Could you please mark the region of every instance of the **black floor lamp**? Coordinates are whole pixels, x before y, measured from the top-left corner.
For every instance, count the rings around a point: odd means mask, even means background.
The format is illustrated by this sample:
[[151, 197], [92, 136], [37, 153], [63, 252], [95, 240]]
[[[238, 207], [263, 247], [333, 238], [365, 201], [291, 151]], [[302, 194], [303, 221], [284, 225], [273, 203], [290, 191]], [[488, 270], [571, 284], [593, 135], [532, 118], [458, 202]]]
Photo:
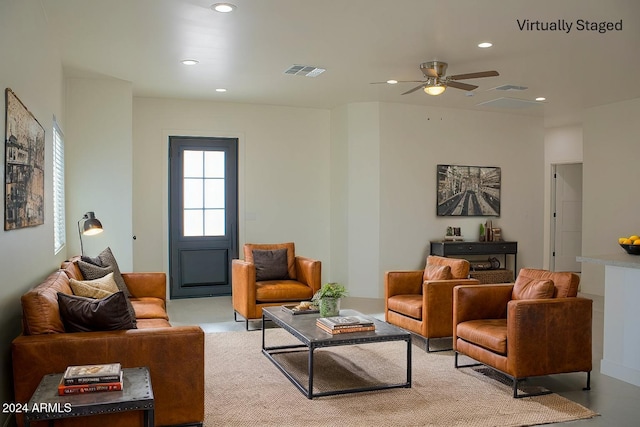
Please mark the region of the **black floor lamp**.
[[[103, 229], [101, 222], [96, 218], [94, 212], [87, 212], [78, 222], [78, 230], [80, 239], [81, 247], [81, 255], [84, 256], [84, 251], [83, 246], [82, 235], [93, 235], [101, 233]], [[82, 228], [80, 224], [84, 221]]]

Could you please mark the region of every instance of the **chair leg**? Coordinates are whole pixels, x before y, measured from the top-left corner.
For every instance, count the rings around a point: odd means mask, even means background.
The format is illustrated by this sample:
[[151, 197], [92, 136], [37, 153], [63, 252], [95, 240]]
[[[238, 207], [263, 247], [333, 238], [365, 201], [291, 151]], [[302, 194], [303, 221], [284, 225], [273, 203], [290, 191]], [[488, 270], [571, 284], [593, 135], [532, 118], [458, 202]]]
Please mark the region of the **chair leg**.
[[[248, 331], [252, 330], [251, 331], [259, 330], [263, 329], [261, 327], [259, 328], [249, 329], [249, 320], [251, 319], [245, 318], [244, 317], [245, 326], [245, 330]], [[237, 322], [241, 322], [244, 320], [238, 320], [237, 315], [238, 315], [237, 311], [234, 310], [234, 321]]]
[[441, 349], [433, 350], [430, 347], [430, 338], [426, 338], [426, 350], [428, 353], [437, 352], [451, 351], [453, 348], [453, 347]]
[[587, 383], [585, 388], [582, 389], [584, 390], [591, 390], [590, 383], [591, 375], [591, 371], [588, 371], [587, 374]]

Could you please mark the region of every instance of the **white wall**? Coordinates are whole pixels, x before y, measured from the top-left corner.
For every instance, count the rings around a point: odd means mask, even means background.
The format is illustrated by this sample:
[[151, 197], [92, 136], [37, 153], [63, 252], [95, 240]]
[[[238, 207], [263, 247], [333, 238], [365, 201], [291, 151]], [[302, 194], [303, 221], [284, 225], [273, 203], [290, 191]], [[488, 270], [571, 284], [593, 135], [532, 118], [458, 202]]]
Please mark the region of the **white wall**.
[[567, 126], [547, 129], [545, 133], [544, 143], [545, 147], [544, 178], [544, 241], [543, 268], [549, 269], [551, 262], [551, 241], [552, 207], [551, 198], [553, 197], [551, 176], [552, 172], [552, 165], [559, 164], [582, 163], [583, 159], [583, 132], [582, 125]]
[[[442, 240], [448, 226], [460, 227], [465, 240], [478, 241], [479, 225], [490, 218], [494, 226], [502, 228], [504, 240], [518, 241], [518, 267], [542, 267], [542, 245], [543, 167], [543, 131], [541, 119], [505, 114], [430, 107], [419, 107], [401, 104], [383, 104], [381, 110], [381, 232], [379, 281], [386, 269], [422, 269], [429, 251], [429, 240]], [[437, 164], [449, 164], [500, 167], [502, 175], [501, 192], [501, 217], [437, 217], [436, 212]]]
[[131, 83], [116, 79], [102, 78], [73, 78], [66, 81], [66, 102], [68, 130], [65, 134], [65, 183], [67, 195], [66, 222], [68, 254], [80, 254], [80, 244], [78, 232], [78, 221], [87, 211], [93, 211], [102, 224], [105, 232], [94, 236], [83, 236], [84, 253], [89, 256], [95, 256], [108, 246], [113, 251], [122, 272], [132, 271], [133, 265], [132, 240], [132, 90]]
[[[640, 232], [640, 199], [638, 195], [637, 184], [640, 180], [640, 168], [638, 164], [640, 157], [640, 144], [638, 140], [640, 133], [640, 98], [631, 100], [587, 109], [584, 115], [583, 214], [583, 238], [582, 253], [586, 256], [623, 253], [623, 249], [617, 243], [618, 238]], [[582, 292], [604, 295], [604, 267], [583, 262], [581, 285]]]
[[134, 220], [133, 231], [137, 238], [134, 244], [134, 269], [140, 271], [168, 271], [168, 139], [170, 135], [218, 136], [239, 138], [239, 244], [295, 241], [297, 254], [318, 259], [323, 262], [323, 277], [327, 279], [330, 268], [330, 198], [329, 194], [330, 182], [329, 164], [330, 158], [330, 112], [325, 110], [147, 98], [135, 98], [133, 106], [134, 139], [133, 156], [135, 167], [133, 177], [133, 202]]
[[[11, 373], [10, 342], [21, 332], [21, 316], [20, 295], [46, 277], [66, 256], [66, 250], [54, 256], [53, 240], [52, 161], [52, 126], [54, 114], [64, 131], [62, 66], [57, 49], [48, 33], [47, 23], [39, 0], [23, 1], [0, 1], [0, 85], [2, 92], [0, 123], [0, 134], [5, 135], [5, 108], [4, 89], [10, 87], [45, 129], [45, 216], [43, 225], [5, 232], [3, 225], [0, 230], [0, 346], [0, 402], [11, 402], [13, 393], [10, 384]], [[4, 144], [0, 144], [0, 176], [4, 177]], [[8, 419], [9, 414], [0, 412], [0, 426]], [[3, 178], [0, 193], [4, 200], [5, 191]], [[2, 219], [4, 223], [4, 203], [2, 203]]]
[[[337, 280], [345, 282], [353, 296], [383, 297], [383, 272], [392, 269], [423, 269], [430, 241], [441, 239], [449, 225], [460, 226], [466, 239], [477, 241], [479, 226], [487, 217], [456, 218], [436, 216], [436, 165], [443, 164], [497, 166], [502, 168], [501, 217], [492, 219], [495, 225], [503, 228], [504, 239], [519, 241], [518, 265], [541, 268], [542, 264], [543, 150], [543, 129], [541, 119], [502, 114], [385, 103], [362, 103], [334, 109], [332, 117], [332, 173], [337, 173], [332, 190], [332, 217], [347, 237], [342, 239], [339, 233], [331, 231], [346, 247], [348, 274], [340, 270]], [[338, 272], [337, 259], [333, 271]], [[341, 214], [346, 214], [346, 220], [342, 220]]]

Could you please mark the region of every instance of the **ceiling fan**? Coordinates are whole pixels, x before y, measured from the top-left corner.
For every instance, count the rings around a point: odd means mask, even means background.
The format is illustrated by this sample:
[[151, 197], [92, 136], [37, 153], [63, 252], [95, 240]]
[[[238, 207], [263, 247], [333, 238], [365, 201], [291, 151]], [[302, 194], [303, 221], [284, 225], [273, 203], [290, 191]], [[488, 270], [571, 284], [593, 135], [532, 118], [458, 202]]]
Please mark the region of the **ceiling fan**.
[[[457, 80], [473, 79], [487, 77], [499, 76], [498, 71], [486, 71], [462, 74], [450, 76], [446, 76], [447, 63], [440, 61], [429, 61], [420, 64], [420, 68], [426, 80], [416, 81], [398, 81], [401, 83], [416, 82], [421, 84], [401, 94], [404, 95], [409, 94], [419, 89], [423, 89], [427, 94], [434, 95], [439, 95], [445, 91], [447, 87], [451, 87], [468, 91], [475, 90], [478, 86], [460, 82]], [[386, 83], [390, 83], [388, 82], [376, 82], [373, 84]]]

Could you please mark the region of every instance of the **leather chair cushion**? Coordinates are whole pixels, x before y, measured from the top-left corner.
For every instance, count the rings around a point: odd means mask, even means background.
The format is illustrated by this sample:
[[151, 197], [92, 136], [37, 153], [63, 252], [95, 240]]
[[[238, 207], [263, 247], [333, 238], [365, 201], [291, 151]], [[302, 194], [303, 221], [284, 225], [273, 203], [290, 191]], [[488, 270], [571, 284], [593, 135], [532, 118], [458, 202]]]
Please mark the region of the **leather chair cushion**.
[[513, 287], [512, 294], [512, 300], [535, 299], [546, 299], [553, 298], [555, 288], [553, 281], [546, 279], [535, 279], [523, 276], [518, 276]]
[[270, 281], [256, 282], [256, 302], [298, 301], [309, 300], [313, 296], [313, 292], [312, 288], [294, 280], [276, 280]]
[[452, 279], [451, 271], [451, 267], [448, 265], [431, 265], [427, 264], [424, 271], [423, 278], [424, 281], [431, 280], [447, 280]]
[[462, 339], [469, 342], [499, 354], [507, 355], [507, 319], [483, 319], [481, 320], [474, 320], [463, 322], [457, 325], [456, 330], [457, 336]]
[[426, 258], [427, 260], [426, 265], [437, 265], [439, 266], [446, 265], [450, 266], [452, 279], [465, 279], [469, 277], [469, 273], [470, 265], [469, 261], [463, 259], [449, 258], [431, 255]]
[[422, 310], [423, 302], [422, 295], [418, 294], [413, 295], [396, 295], [389, 298], [387, 302], [389, 310], [420, 320], [422, 319]]
[[577, 296], [580, 278], [577, 274], [569, 272], [552, 272], [545, 270], [522, 268], [519, 273], [518, 276], [528, 277], [534, 279], [545, 279], [552, 280], [555, 288], [554, 294], [554, 298], [576, 297]]

